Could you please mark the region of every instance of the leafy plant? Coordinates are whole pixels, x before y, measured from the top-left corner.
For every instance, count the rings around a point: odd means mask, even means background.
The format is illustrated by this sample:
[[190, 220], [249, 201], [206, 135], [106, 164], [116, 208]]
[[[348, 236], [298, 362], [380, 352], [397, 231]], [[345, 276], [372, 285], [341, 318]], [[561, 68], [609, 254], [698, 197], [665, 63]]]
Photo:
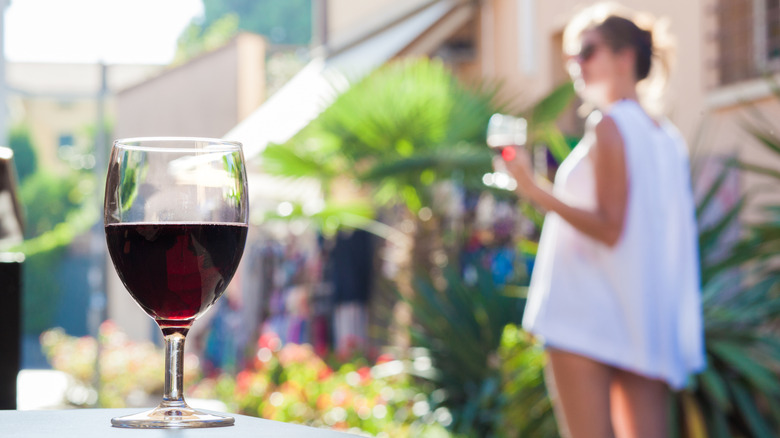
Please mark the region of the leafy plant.
[[287, 0], [283, 2], [271, 0], [257, 0], [253, 1], [237, 0], [203, 0], [204, 10], [203, 25], [207, 27], [228, 14], [232, 14], [240, 18], [239, 25], [240, 29], [264, 35], [274, 44], [308, 45], [311, 39], [312, 2], [308, 0]]
[[225, 44], [238, 33], [240, 17], [234, 13], [227, 13], [205, 26], [192, 22], [184, 29], [178, 38], [177, 43], [177, 49], [173, 63], [180, 64], [206, 52], [219, 48]]
[[452, 268], [446, 268], [444, 275], [447, 284], [438, 288], [431, 280], [419, 277], [415, 283], [415, 294], [406, 299], [412, 309], [415, 323], [409, 328], [413, 343], [429, 352], [435, 371], [429, 378], [444, 395], [438, 402], [452, 413], [453, 420], [450, 430], [464, 436], [487, 437], [499, 436], [508, 399], [501, 390], [503, 382], [499, 349], [502, 345], [502, 338], [506, 325], [519, 322], [523, 303], [522, 299], [506, 295], [503, 289], [495, 285], [490, 274], [480, 270], [475, 285], [469, 286]]
[[[750, 193], [745, 195], [718, 220], [710, 224], [700, 224], [700, 249], [702, 256], [703, 307], [708, 368], [694, 379], [690, 388], [678, 394], [675, 400], [682, 418], [677, 418], [675, 430], [689, 437], [709, 436], [714, 437], [746, 436], [763, 437], [777, 436], [780, 432], [780, 384], [777, 380], [777, 373], [780, 369], [780, 345], [773, 327], [780, 317], [780, 274], [774, 262], [780, 250], [780, 207], [773, 205], [764, 206], [762, 219], [755, 222], [742, 224], [742, 234], [722, 256], [709, 257], [719, 245], [729, 244], [723, 237], [740, 217], [748, 203]], [[730, 171], [756, 172], [766, 176], [775, 184], [780, 183], [780, 173], [763, 165], [731, 159], [702, 198], [697, 209], [700, 214], [710, 207]], [[752, 126], [747, 129], [767, 150], [780, 157], [780, 139], [768, 130]]]
[[20, 188], [20, 198], [24, 206], [27, 225], [25, 231], [25, 241], [12, 250], [23, 252], [26, 258], [23, 271], [23, 332], [37, 334], [51, 326], [56, 309], [54, 304], [59, 294], [60, 287], [54, 274], [64, 255], [65, 249], [77, 235], [87, 231], [98, 218], [98, 208], [89, 198], [94, 189], [94, 179], [86, 175], [81, 177], [77, 174], [62, 178], [40, 169], [24, 181]]
[[14, 151], [14, 162], [20, 183], [23, 183], [30, 175], [34, 174], [38, 166], [37, 155], [33, 146], [30, 131], [28, 126], [24, 124], [16, 124], [11, 127], [9, 131], [9, 147]]
[[544, 370], [546, 359], [542, 346], [532, 341], [529, 335], [514, 323], [505, 326], [498, 352], [501, 363], [502, 386], [501, 391], [506, 400], [503, 412], [503, 435], [511, 437], [559, 437], [557, 425], [544, 380]]
[[30, 239], [41, 235], [55, 228], [56, 225], [65, 222], [69, 214], [79, 207], [94, 190], [94, 182], [91, 178], [74, 173], [64, 178], [51, 172], [42, 170], [28, 177], [20, 187], [19, 194], [21, 201], [24, 206], [26, 223], [25, 238]]

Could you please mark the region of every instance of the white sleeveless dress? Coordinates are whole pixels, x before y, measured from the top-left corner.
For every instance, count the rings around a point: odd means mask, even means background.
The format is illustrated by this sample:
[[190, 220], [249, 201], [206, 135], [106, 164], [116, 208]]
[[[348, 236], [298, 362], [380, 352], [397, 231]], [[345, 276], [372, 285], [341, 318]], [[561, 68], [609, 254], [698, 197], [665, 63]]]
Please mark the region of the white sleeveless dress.
[[[603, 363], [650, 377], [665, 380], [674, 390], [685, 386], [688, 375], [704, 368], [705, 362], [700, 296], [699, 261], [694, 203], [691, 189], [687, 149], [683, 140], [672, 124], [667, 122], [659, 128], [635, 101], [623, 100], [614, 104], [607, 113], [615, 121], [624, 142], [628, 181], [628, 200], [623, 232], [617, 244], [612, 248], [580, 232], [555, 213], [548, 213], [543, 228], [523, 320], [523, 327], [541, 338], [548, 346], [586, 356]], [[555, 178], [554, 193], [571, 205], [588, 209], [596, 206], [594, 171], [588, 152], [595, 139], [587, 134], [561, 165]]]

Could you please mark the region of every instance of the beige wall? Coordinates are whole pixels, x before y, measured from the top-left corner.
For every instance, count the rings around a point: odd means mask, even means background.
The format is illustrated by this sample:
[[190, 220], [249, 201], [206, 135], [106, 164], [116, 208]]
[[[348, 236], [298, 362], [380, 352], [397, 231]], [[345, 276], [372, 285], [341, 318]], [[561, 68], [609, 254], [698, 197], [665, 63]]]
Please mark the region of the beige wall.
[[432, 0], [374, 0], [366, 1], [344, 0], [328, 0], [327, 18], [328, 24], [328, 47], [337, 48], [354, 40], [393, 21], [426, 4], [432, 3]]
[[171, 68], [158, 76], [121, 92], [117, 96], [117, 122], [115, 136], [120, 137], [155, 136], [187, 136], [220, 137], [232, 128], [247, 115], [261, 104], [264, 98], [265, 82], [264, 66], [265, 44], [261, 36], [249, 34], [241, 34], [228, 45], [203, 55], [183, 65]]

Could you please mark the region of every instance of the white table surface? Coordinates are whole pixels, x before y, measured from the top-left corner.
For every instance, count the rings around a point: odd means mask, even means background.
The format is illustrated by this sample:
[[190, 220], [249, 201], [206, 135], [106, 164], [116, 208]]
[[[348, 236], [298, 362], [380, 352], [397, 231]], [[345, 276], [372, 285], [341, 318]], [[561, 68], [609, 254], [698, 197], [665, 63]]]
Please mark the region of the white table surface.
[[111, 438], [115, 437], [130, 438], [140, 437], [145, 438], [210, 438], [219, 437], [242, 438], [261, 438], [265, 437], [282, 438], [348, 438], [356, 436], [339, 432], [233, 414], [228, 414], [235, 418], [235, 425], [226, 427], [191, 429], [127, 429], [111, 427], [110, 418], [139, 412], [144, 409], [75, 409], [73, 410], [51, 410], [29, 411], [0, 410], [0, 437], [7, 438]]

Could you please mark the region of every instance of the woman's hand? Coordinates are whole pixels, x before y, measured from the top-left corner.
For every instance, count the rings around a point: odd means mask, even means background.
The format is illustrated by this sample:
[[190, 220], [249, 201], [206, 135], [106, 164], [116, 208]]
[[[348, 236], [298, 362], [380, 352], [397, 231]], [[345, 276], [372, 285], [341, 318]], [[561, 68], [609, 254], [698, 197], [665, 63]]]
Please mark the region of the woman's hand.
[[511, 147], [514, 153], [510, 153], [505, 149], [501, 155], [494, 157], [493, 164], [494, 169], [499, 172], [507, 172], [516, 180], [519, 192], [524, 195], [528, 195], [536, 185], [530, 155], [527, 149], [523, 147]]

